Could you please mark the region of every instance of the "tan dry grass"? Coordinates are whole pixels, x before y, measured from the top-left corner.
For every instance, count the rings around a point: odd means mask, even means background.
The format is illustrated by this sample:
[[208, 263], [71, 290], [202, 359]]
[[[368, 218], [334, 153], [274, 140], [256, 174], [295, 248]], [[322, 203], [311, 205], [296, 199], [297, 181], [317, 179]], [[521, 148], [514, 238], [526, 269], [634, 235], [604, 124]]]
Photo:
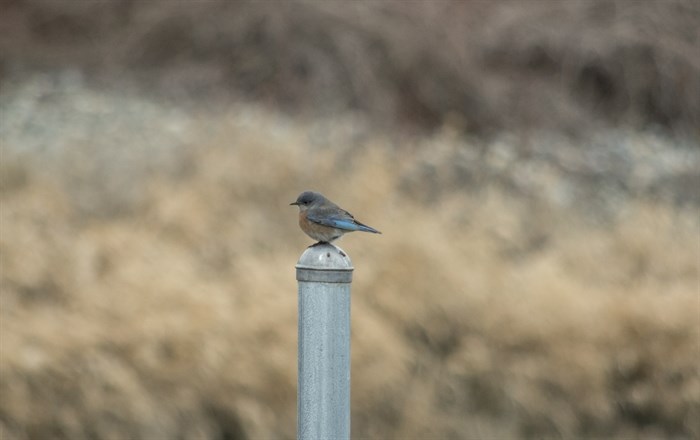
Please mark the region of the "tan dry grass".
[[[488, 185], [479, 193], [445, 185], [442, 176], [411, 186], [427, 162], [440, 172], [459, 145], [437, 135], [396, 152], [388, 139], [373, 136], [357, 144], [337, 142], [332, 150], [308, 141], [309, 127], [260, 113], [231, 113], [201, 123], [200, 142], [185, 152], [178, 172], [156, 172], [134, 182], [142, 198], [124, 215], [87, 217], [66, 181], [75, 169], [66, 167], [53, 174], [37, 169], [30, 158], [3, 161], [0, 216], [2, 359], [0, 363], [0, 425], [4, 439], [63, 438], [294, 438], [295, 432], [296, 299], [293, 264], [309, 240], [297, 230], [295, 210], [287, 205], [302, 189], [317, 188], [384, 233], [380, 236], [351, 235], [340, 243], [353, 258], [356, 270], [353, 294], [353, 433], [357, 438], [690, 437], [699, 436], [698, 315], [700, 240], [696, 211], [677, 210], [661, 202], [628, 200], [617, 222], [593, 227], [574, 212], [527, 200]], [[440, 186], [440, 196], [431, 199], [430, 185]]]

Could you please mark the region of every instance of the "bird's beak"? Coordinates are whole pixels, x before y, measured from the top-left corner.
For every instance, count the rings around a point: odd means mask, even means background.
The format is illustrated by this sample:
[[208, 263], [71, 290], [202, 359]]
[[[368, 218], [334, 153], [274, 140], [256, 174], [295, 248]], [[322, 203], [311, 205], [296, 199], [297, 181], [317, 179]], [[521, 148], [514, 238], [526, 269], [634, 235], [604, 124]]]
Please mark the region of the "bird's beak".
[[289, 204], [291, 205], [289, 206], [294, 205], [299, 205], [299, 203], [297, 202], [293, 202]]

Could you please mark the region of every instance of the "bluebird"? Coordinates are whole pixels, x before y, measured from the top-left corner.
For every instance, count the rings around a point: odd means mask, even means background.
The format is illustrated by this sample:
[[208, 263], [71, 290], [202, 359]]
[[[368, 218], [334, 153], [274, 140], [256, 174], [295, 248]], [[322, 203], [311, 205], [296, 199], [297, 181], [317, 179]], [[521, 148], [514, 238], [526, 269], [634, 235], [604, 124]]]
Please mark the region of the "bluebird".
[[353, 215], [338, 206], [319, 193], [311, 191], [305, 191], [298, 196], [297, 200], [289, 205], [296, 205], [300, 208], [299, 215], [299, 224], [302, 230], [309, 236], [319, 242], [314, 245], [324, 243], [330, 243], [339, 238], [346, 233], [356, 231], [370, 232], [380, 234], [378, 230], [361, 223], [354, 219]]

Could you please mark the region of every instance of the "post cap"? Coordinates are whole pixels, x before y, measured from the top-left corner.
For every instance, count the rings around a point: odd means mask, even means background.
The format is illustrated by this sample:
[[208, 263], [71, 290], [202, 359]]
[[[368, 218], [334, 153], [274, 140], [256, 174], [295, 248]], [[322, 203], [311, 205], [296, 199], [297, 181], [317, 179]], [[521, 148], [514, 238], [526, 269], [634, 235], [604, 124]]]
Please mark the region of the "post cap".
[[333, 283], [351, 283], [353, 267], [350, 257], [340, 248], [332, 244], [326, 243], [307, 248], [301, 256], [296, 266], [296, 277], [298, 281], [324, 282]]

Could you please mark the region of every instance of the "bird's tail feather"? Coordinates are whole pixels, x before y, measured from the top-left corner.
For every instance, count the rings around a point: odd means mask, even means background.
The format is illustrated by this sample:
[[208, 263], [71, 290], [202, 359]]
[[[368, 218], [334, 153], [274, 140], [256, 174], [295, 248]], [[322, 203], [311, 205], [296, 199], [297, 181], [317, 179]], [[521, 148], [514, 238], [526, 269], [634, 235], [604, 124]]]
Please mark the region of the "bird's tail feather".
[[357, 227], [358, 225], [358, 230], [377, 234], [381, 234], [381, 232], [373, 228], [356, 221]]

